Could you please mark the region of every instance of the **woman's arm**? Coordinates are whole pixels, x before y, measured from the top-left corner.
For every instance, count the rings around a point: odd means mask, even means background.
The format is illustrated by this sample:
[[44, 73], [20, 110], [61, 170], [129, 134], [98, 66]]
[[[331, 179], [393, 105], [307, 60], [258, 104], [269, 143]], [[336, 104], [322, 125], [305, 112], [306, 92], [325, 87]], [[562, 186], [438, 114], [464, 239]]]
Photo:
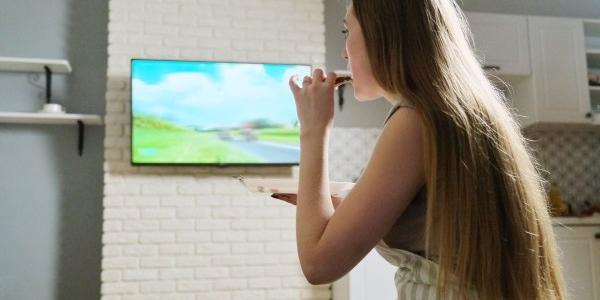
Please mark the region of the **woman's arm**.
[[305, 76], [301, 88], [295, 83], [296, 77], [290, 78], [290, 86], [293, 93], [301, 126], [300, 141], [300, 166], [296, 215], [296, 241], [301, 268], [308, 281], [312, 284], [320, 284], [332, 282], [350, 271], [377, 243], [390, 229], [405, 209], [424, 182], [424, 163], [420, 114], [408, 109], [397, 112], [389, 119], [376, 144], [362, 176], [344, 200], [344, 205], [335, 210], [331, 197], [328, 169], [328, 141], [330, 130], [333, 125], [333, 90], [335, 74], [328, 75], [326, 80], [321, 69], [316, 69], [313, 73], [313, 77]]
[[298, 198], [296, 214], [296, 236], [298, 253], [301, 266], [303, 273], [310, 283], [313, 277], [315, 263], [318, 256], [318, 245], [329, 222], [332, 218], [335, 211], [330, 199], [331, 192], [329, 186], [328, 161], [328, 145], [329, 131], [323, 132], [311, 132], [301, 137], [300, 166], [299, 177]]
[[[313, 230], [309, 235], [310, 239], [298, 239], [299, 249], [305, 249], [300, 253], [300, 263], [307, 279], [312, 284], [330, 283], [340, 278], [358, 264], [389, 231], [425, 182], [423, 133], [420, 115], [413, 109], [402, 109], [395, 113], [388, 121], [376, 143], [363, 174], [349, 193], [344, 199], [344, 205], [339, 206], [326, 222], [323, 229], [308, 225], [323, 216], [326, 211], [325, 199], [318, 197], [310, 198], [305, 194], [299, 194], [298, 213], [304, 208], [304, 219], [297, 217], [297, 231]], [[304, 164], [306, 175], [323, 171], [318, 165]], [[312, 238], [318, 238], [318, 243], [314, 244]], [[315, 183], [313, 188], [323, 188]], [[316, 218], [310, 212], [316, 213]]]

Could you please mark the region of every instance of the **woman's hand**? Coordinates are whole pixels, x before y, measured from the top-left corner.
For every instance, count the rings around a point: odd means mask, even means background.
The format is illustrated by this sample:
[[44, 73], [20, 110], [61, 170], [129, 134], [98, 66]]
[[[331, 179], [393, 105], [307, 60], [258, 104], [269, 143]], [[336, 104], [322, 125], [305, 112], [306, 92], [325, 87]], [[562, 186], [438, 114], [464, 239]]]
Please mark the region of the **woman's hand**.
[[[297, 205], [297, 194], [291, 193], [275, 193], [270, 196], [274, 198], [284, 201], [293, 205]], [[342, 202], [343, 198], [339, 197], [331, 196], [333, 206], [336, 208]]]
[[295, 83], [297, 76], [291, 77], [289, 81], [290, 87], [294, 96], [300, 125], [301, 135], [304, 136], [308, 134], [323, 134], [333, 126], [334, 108], [334, 91], [336, 75], [330, 71], [325, 79], [322, 69], [316, 68], [313, 73], [313, 77], [305, 76], [302, 82], [302, 88]]
[[297, 201], [297, 194], [289, 193], [274, 193], [270, 196], [273, 198], [275, 198], [289, 203], [293, 205], [296, 205]]

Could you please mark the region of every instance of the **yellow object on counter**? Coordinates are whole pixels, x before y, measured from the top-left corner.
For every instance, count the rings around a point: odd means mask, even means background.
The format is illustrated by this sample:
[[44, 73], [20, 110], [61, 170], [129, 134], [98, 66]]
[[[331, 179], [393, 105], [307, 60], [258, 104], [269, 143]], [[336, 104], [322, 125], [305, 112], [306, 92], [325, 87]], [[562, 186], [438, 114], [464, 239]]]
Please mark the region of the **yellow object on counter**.
[[567, 214], [568, 210], [568, 206], [563, 200], [560, 193], [558, 186], [552, 181], [548, 195], [550, 207], [550, 212], [552, 216], [563, 216]]

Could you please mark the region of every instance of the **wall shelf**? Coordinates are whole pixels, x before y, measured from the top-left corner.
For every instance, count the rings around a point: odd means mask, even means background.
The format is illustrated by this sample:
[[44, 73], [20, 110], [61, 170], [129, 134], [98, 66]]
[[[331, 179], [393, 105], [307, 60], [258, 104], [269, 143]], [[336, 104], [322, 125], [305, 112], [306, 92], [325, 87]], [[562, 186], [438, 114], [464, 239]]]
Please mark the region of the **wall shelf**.
[[596, 49], [590, 49], [586, 50], [586, 56], [588, 64], [588, 68], [600, 68], [600, 50]]
[[78, 153], [80, 157], [83, 152], [83, 144], [85, 128], [85, 125], [102, 125], [103, 121], [101, 117], [97, 115], [78, 114], [56, 113], [30, 113], [8, 112], [0, 112], [0, 123], [23, 124], [38, 124], [61, 125], [69, 125], [76, 124], [78, 127]]
[[4, 57], [0, 57], [0, 71], [19, 72], [45, 72], [44, 66], [49, 67], [53, 73], [60, 73], [64, 74], [71, 73], [72, 69], [68, 61], [60, 59], [48, 59], [26, 58]]
[[27, 124], [53, 124], [57, 125], [64, 124], [77, 124], [78, 119], [79, 120], [88, 125], [102, 125], [103, 121], [101, 117], [97, 115], [57, 113], [54, 114], [50, 113], [29, 113], [7, 112], [0, 112], [0, 123]]
[[600, 20], [592, 19], [585, 19], [583, 20], [586, 48], [591, 49], [600, 49]]
[[[96, 115], [78, 114], [56, 113], [46, 113], [0, 112], [0, 123], [23, 124], [33, 124], [70, 125], [74, 124], [78, 126], [78, 154], [82, 156], [85, 125], [103, 125], [102, 117]], [[67, 60], [61, 59], [18, 58], [14, 57], [0, 57], [0, 71], [13, 72], [25, 72], [46, 73], [46, 100], [49, 105], [51, 102], [51, 89], [52, 75], [57, 73], [60, 74], [67, 74], [72, 72], [70, 64]]]

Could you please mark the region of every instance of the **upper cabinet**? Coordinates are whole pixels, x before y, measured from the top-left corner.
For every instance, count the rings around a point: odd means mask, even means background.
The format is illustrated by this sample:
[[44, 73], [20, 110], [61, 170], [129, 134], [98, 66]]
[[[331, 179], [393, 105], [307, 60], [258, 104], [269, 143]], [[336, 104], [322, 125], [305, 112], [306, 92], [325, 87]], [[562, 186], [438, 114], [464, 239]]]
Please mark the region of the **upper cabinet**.
[[[475, 52], [489, 74], [496, 75], [508, 84], [508, 89], [500, 82], [499, 87], [507, 93], [516, 112], [519, 123], [524, 127], [540, 123], [553, 123], [600, 124], [600, 20], [499, 14], [466, 12], [473, 37]], [[496, 81], [496, 76], [491, 76], [492, 81]]]
[[586, 52], [586, 57], [588, 72], [588, 81], [592, 112], [595, 114], [594, 118], [596, 122], [600, 122], [600, 20], [584, 20], [584, 28]]
[[487, 70], [495, 74], [506, 75], [527, 75], [531, 74], [529, 45], [528, 38], [527, 16], [466, 12], [470, 27], [474, 40], [476, 54], [480, 59]]
[[584, 44], [584, 32], [582, 20], [578, 19], [530, 16], [528, 20], [531, 53], [532, 75], [532, 99], [524, 99], [534, 103], [523, 107], [530, 109], [522, 112], [531, 118], [533, 122], [572, 123], [590, 123], [592, 118], [590, 103], [590, 96], [587, 81], [587, 71]]

